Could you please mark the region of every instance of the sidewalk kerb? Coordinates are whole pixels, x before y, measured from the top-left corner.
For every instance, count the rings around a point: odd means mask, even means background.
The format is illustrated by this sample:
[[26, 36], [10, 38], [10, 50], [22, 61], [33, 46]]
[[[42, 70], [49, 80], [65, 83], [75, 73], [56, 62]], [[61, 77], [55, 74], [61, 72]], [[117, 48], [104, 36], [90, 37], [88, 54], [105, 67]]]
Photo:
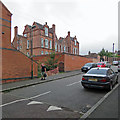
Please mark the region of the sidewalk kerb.
[[90, 109], [79, 119], [86, 120], [84, 119], [88, 118], [89, 115], [96, 110], [99, 105], [107, 98], [108, 98], [111, 93], [112, 95], [112, 92], [116, 89], [117, 89], [120, 84], [117, 84], [114, 88], [103, 97]]
[[67, 75], [63, 77], [53, 78], [53, 79], [41, 81], [27, 84], [19, 86], [9, 88], [1, 90], [0, 91], [1, 92], [3, 92], [17, 89], [30, 86], [38, 84], [40, 84], [52, 81], [61, 79], [73, 76], [81, 74], [81, 72], [78, 72], [80, 73], [69, 75]]

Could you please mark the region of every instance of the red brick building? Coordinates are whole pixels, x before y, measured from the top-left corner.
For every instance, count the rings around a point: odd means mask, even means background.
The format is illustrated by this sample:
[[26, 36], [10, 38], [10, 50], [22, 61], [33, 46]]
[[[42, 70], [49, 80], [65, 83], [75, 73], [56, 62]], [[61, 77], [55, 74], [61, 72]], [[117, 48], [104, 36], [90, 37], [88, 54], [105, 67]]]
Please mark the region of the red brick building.
[[[1, 62], [0, 69], [0, 73], [2, 73], [0, 77], [0, 82], [5, 82], [24, 79], [29, 78], [31, 78], [31, 73], [32, 69], [31, 65], [32, 63], [31, 59], [26, 56], [22, 53], [11, 46], [11, 18], [12, 14], [11, 13], [4, 4], [0, 1], [0, 11], [3, 11], [1, 12], [0, 13], [0, 64]], [[37, 76], [37, 72], [38, 64], [35, 62], [33, 62], [33, 76], [35, 77]]]
[[42, 55], [49, 54], [53, 51], [55, 51], [57, 53], [67, 53], [72, 54], [79, 55], [79, 42], [77, 40], [76, 36], [71, 38], [70, 33], [69, 31], [68, 34], [65, 38], [60, 37], [58, 40], [55, 30], [55, 26], [53, 23], [52, 28], [49, 28], [48, 24], [47, 26], [47, 22], [43, 25], [36, 22], [34, 22], [32, 26], [28, 25], [26, 25], [24, 30], [23, 32], [23, 36], [18, 35], [18, 27], [16, 27], [14, 28], [15, 34], [13, 42], [12, 41], [13, 46], [25, 54], [27, 54], [29, 57], [31, 53], [31, 38], [33, 42], [33, 55], [37, 56], [38, 55]]

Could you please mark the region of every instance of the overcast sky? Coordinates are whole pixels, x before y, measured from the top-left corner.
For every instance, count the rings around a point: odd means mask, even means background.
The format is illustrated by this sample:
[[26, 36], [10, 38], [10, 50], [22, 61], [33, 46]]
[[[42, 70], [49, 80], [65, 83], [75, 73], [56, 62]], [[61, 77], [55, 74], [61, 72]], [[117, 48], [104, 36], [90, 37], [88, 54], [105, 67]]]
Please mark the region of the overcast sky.
[[61, 37], [65, 37], [67, 34], [69, 30], [72, 38], [76, 35], [78, 42], [79, 40], [80, 46], [80, 54], [88, 54], [88, 51], [94, 52], [98, 53], [102, 48], [104, 48], [109, 51], [112, 51], [113, 43], [115, 43], [115, 50], [118, 50], [118, 1], [120, 0], [2, 0], [2, 1], [12, 13], [12, 42], [14, 35], [14, 26], [18, 26], [18, 33], [22, 35], [24, 28], [26, 24], [32, 25], [34, 21], [39, 22], [37, 23], [45, 24], [45, 22], [47, 22], [49, 27], [52, 27], [52, 23], [56, 25], [56, 33], [58, 38]]

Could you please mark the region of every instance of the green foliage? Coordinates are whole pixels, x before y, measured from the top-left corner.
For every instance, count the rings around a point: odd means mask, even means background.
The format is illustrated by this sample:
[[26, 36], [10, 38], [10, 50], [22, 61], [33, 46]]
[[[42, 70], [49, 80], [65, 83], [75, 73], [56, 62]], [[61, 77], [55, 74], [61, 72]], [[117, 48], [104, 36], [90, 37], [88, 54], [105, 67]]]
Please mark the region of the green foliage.
[[50, 54], [50, 58], [47, 58], [49, 59], [45, 62], [46, 66], [46, 69], [47, 71], [52, 70], [56, 68], [57, 68], [58, 64], [56, 63], [58, 63], [58, 59], [55, 59], [55, 52], [53, 52]]
[[98, 54], [101, 58], [104, 58], [102, 57], [106, 55], [106, 53], [104, 47]]
[[105, 54], [106, 57], [113, 57], [115, 55], [111, 52], [108, 52], [108, 49]]

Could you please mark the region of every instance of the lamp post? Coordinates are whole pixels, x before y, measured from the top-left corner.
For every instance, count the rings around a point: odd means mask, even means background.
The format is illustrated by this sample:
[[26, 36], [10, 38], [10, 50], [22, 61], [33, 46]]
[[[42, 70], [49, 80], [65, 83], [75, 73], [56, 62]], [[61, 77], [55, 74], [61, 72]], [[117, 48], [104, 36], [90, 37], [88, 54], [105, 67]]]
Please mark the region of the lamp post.
[[33, 79], [33, 29], [37, 26], [33, 25], [31, 28], [31, 79]]

